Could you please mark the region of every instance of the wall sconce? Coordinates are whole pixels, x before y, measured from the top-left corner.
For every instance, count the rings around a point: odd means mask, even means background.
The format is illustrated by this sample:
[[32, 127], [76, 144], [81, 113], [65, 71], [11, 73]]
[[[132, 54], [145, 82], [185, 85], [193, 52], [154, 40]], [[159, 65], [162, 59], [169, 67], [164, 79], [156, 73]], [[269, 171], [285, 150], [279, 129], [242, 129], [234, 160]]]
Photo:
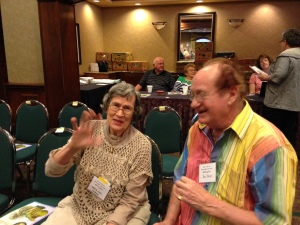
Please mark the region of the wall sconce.
[[163, 28], [164, 28], [167, 23], [168, 22], [152, 22], [152, 26], [153, 25], [155, 29], [159, 30]]
[[228, 21], [229, 25], [235, 28], [239, 27], [242, 23], [243, 23], [244, 19], [228, 19]]

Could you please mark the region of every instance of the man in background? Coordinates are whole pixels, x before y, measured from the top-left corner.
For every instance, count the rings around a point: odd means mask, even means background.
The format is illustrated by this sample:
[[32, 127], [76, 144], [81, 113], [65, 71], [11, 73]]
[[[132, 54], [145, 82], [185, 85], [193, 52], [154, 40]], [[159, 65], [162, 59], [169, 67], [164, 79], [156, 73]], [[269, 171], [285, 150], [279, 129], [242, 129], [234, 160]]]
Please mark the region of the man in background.
[[164, 59], [161, 57], [156, 57], [153, 61], [153, 69], [146, 72], [145, 73], [139, 83], [135, 87], [136, 90], [139, 91], [143, 89], [146, 89], [147, 85], [153, 85], [153, 91], [162, 90], [169, 92], [169, 91], [173, 90], [173, 89], [175, 82], [174, 78], [173, 78], [172, 74], [167, 71], [164, 70]]

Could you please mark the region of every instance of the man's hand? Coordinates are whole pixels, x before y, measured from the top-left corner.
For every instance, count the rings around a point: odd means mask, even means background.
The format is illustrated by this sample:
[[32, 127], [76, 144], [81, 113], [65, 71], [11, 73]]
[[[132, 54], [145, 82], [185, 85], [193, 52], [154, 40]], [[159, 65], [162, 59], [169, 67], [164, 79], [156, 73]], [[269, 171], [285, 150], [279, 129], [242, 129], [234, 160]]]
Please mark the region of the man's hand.
[[213, 196], [209, 193], [202, 187], [196, 182], [184, 176], [179, 180], [178, 180], [175, 184], [177, 188], [176, 190], [178, 194], [177, 198], [182, 201], [186, 203], [196, 210], [207, 214], [211, 207], [211, 203], [214, 201], [219, 200]]

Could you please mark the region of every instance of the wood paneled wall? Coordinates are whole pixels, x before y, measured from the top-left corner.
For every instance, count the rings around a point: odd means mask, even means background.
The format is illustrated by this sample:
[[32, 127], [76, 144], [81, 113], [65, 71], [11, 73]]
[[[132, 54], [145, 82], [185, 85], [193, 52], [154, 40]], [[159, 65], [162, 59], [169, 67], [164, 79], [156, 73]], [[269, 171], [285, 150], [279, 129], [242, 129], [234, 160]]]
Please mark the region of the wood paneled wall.
[[49, 111], [50, 119], [49, 123], [51, 127], [57, 127], [57, 116], [60, 110], [66, 102], [80, 99], [80, 85], [78, 79], [79, 75], [79, 71], [77, 57], [77, 50], [75, 24], [75, 16], [74, 5], [59, 2], [51, 0], [47, 1], [43, 0], [38, 2], [39, 16], [41, 36], [42, 46], [42, 52], [44, 72], [45, 88], [46, 104]]

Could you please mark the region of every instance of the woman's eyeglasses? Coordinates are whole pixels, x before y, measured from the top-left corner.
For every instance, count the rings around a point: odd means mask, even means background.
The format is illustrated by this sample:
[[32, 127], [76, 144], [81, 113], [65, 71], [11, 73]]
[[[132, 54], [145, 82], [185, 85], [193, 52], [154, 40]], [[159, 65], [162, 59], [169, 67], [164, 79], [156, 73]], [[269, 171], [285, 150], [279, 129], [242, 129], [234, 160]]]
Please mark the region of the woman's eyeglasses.
[[128, 115], [132, 113], [133, 112], [133, 108], [129, 106], [122, 106], [121, 104], [117, 103], [112, 103], [108, 105], [110, 106], [109, 107], [112, 111], [116, 112], [120, 110], [122, 110], [125, 115]]

